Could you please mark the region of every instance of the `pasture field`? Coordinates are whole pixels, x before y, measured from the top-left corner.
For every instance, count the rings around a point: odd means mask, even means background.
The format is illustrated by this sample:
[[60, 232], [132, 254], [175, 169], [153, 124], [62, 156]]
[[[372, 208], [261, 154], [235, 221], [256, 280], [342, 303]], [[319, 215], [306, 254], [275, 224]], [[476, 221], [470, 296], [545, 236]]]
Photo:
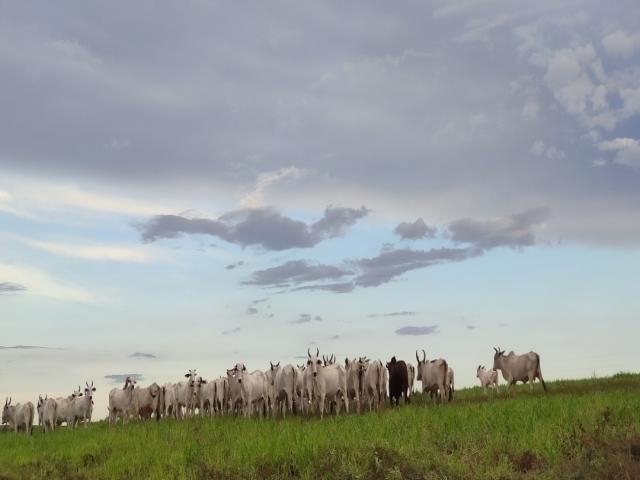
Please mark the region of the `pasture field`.
[[479, 388], [460, 390], [453, 404], [432, 407], [422, 396], [415, 396], [412, 405], [395, 409], [386, 408], [377, 413], [329, 417], [324, 420], [295, 418], [262, 420], [238, 418], [191, 419], [181, 422], [166, 420], [110, 428], [103, 421], [71, 432], [63, 428], [48, 436], [36, 429], [32, 437], [5, 432], [0, 435], [0, 479], [164, 479], [237, 479], [241, 478], [310, 479], [640, 479], [640, 374], [619, 374], [609, 378], [548, 382], [548, 394], [543, 394], [540, 385], [530, 394], [528, 386], [519, 387], [508, 395], [485, 397]]

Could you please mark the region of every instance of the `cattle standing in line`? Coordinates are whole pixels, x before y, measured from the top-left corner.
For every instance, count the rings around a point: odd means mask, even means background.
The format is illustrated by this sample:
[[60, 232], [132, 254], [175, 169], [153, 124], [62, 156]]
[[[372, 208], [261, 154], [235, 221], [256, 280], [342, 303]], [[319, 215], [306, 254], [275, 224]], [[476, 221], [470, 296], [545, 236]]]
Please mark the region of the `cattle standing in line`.
[[85, 382], [86, 386], [84, 393], [80, 392], [80, 387], [78, 388], [79, 394], [74, 399], [72, 405], [72, 415], [73, 417], [71, 425], [74, 429], [78, 421], [79, 421], [85, 424], [85, 428], [91, 421], [93, 406], [93, 392], [97, 390], [93, 385], [93, 380], [91, 386], [89, 386], [88, 382]]
[[57, 401], [52, 398], [45, 398], [43, 407], [42, 420], [42, 425], [45, 432], [54, 431], [57, 424]]
[[280, 368], [280, 362], [275, 365], [271, 364], [273, 377], [274, 409], [273, 415], [280, 411], [284, 419], [285, 412], [294, 413], [294, 403], [296, 395], [297, 372], [294, 366], [289, 364]]
[[513, 385], [520, 380], [524, 383], [531, 382], [530, 387], [533, 391], [533, 384], [536, 378], [540, 380], [545, 392], [546, 386], [541, 373], [540, 364], [540, 356], [535, 352], [531, 351], [525, 354], [518, 355], [511, 351], [508, 355], [504, 355], [504, 351], [494, 347], [494, 359], [493, 370], [501, 370], [503, 377], [509, 386]]
[[176, 412], [177, 418], [183, 418], [183, 413], [182, 408], [184, 407], [185, 411], [184, 416], [188, 417], [194, 414], [195, 408], [196, 369], [191, 370], [191, 368], [185, 376], [189, 380], [179, 382], [175, 384], [176, 398]]
[[351, 405], [356, 405], [352, 409], [359, 413], [361, 410], [361, 398], [360, 398], [362, 386], [361, 387], [362, 382], [359, 362], [355, 358], [351, 360], [345, 357], [345, 368], [347, 383], [347, 398]]
[[33, 404], [29, 402], [22, 404], [11, 405], [11, 398], [7, 398], [2, 413], [2, 424], [8, 424], [14, 431], [17, 434], [20, 427], [24, 426], [27, 434], [31, 436], [32, 432], [35, 410]]
[[477, 378], [479, 379], [485, 395], [487, 394], [487, 386], [494, 389], [498, 394], [498, 375], [496, 370], [492, 369], [488, 370], [483, 366], [479, 365], [477, 369]]
[[199, 400], [200, 398], [199, 408], [202, 415], [207, 414], [210, 416], [214, 416], [214, 411], [216, 392], [216, 386], [215, 381], [207, 381], [203, 379], [203, 383], [200, 387]]
[[227, 413], [227, 407], [229, 391], [228, 379], [224, 377], [220, 377], [214, 381], [215, 393], [214, 401], [213, 410], [216, 415], [222, 415]]
[[318, 348], [316, 355], [311, 355], [308, 349], [308, 358], [305, 378], [307, 379], [307, 391], [311, 401], [311, 406], [310, 410], [316, 409], [320, 414], [320, 418], [323, 418], [325, 407], [325, 402], [336, 404], [336, 415], [339, 415], [340, 405], [340, 400], [344, 401], [346, 413], [348, 410], [348, 401], [346, 393], [346, 374], [342, 366], [333, 364], [325, 367], [323, 363], [319, 358]]
[[239, 415], [243, 413], [243, 401], [241, 385], [238, 381], [238, 373], [235, 369], [227, 370], [227, 382], [229, 390], [228, 403], [227, 409], [229, 413], [233, 413]]
[[363, 400], [368, 406], [370, 411], [379, 409], [380, 405], [383, 400], [382, 393], [384, 378], [383, 372], [384, 368], [381, 361], [377, 360], [368, 364], [365, 371], [362, 387]]
[[408, 391], [407, 396], [410, 397], [413, 392], [414, 387], [415, 373], [415, 367], [410, 362], [406, 362], [407, 367], [408, 381]]
[[404, 397], [405, 405], [411, 401], [407, 395], [408, 385], [409, 384], [406, 363], [402, 360], [397, 361], [394, 355], [386, 365], [386, 367], [389, 373], [389, 397], [391, 406], [393, 406], [395, 401], [395, 405], [399, 406], [400, 397]]
[[162, 388], [155, 382], [147, 387], [136, 387], [133, 391], [133, 409], [135, 417], [141, 420], [149, 419], [154, 413], [157, 421], [158, 421], [162, 412], [162, 407], [161, 403], [162, 397]]
[[112, 425], [116, 423], [118, 415], [121, 415], [123, 424], [127, 423], [129, 415], [132, 413], [133, 408], [133, 393], [136, 383], [137, 382], [129, 377], [126, 377], [125, 383], [122, 389], [115, 388], [110, 391], [109, 396], [109, 405], [108, 409], [109, 413], [109, 424]]
[[258, 410], [258, 416], [262, 417], [266, 412], [268, 396], [268, 383], [267, 378], [264, 372], [257, 370], [249, 373], [243, 363], [237, 363], [233, 370], [235, 373], [236, 379], [240, 387], [244, 416], [250, 417], [254, 410], [255, 405]]
[[419, 359], [418, 353], [416, 350], [416, 359], [418, 363], [417, 370], [417, 380], [422, 382], [422, 393], [428, 392], [441, 401], [448, 397], [449, 393], [448, 388], [448, 382], [450, 378], [448, 374], [449, 367], [445, 359], [436, 359], [429, 361], [426, 358], [426, 353], [423, 349], [423, 360]]

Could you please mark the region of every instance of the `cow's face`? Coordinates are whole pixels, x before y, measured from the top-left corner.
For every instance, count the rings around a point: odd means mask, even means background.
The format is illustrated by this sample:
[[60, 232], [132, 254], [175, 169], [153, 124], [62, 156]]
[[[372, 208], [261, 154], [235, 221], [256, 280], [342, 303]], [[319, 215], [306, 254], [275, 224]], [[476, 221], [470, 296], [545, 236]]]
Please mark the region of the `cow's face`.
[[188, 386], [192, 389], [196, 387], [195, 383], [196, 381], [196, 369], [191, 370], [191, 369], [185, 374], [185, 378], [188, 378]]
[[234, 368], [233, 371], [234, 371], [234, 375], [237, 379], [240, 384], [242, 383], [242, 379], [243, 375], [247, 372], [246, 366], [242, 363], [237, 363]]
[[84, 390], [84, 395], [90, 399], [91, 399], [92, 402], [92, 396], [96, 389], [93, 385], [93, 380], [90, 386], [87, 381], [86, 383], [85, 381], [86, 386]]
[[270, 379], [271, 385], [274, 385], [275, 378], [277, 373], [280, 368], [280, 362], [276, 363], [278, 364], [273, 364], [270, 360]]
[[368, 368], [370, 360], [368, 358], [364, 357], [359, 357], [357, 365], [358, 371], [360, 374], [364, 374]]
[[8, 423], [10, 419], [10, 414], [11, 398], [6, 398], [5, 403], [2, 414], [2, 423]]
[[502, 363], [502, 358], [504, 355], [505, 351], [494, 347], [494, 358], [493, 369], [496, 370], [500, 368]]
[[477, 368], [477, 378], [480, 378], [483, 368], [483, 367], [479, 365]]
[[82, 390], [80, 386], [78, 386], [78, 389], [73, 392], [72, 395], [74, 398], [81, 397], [83, 396]]
[[309, 368], [312, 375], [315, 377], [317, 376], [319, 370], [323, 368], [323, 363], [319, 356], [319, 349], [317, 349], [317, 354], [312, 356], [308, 348], [308, 355], [307, 368]]

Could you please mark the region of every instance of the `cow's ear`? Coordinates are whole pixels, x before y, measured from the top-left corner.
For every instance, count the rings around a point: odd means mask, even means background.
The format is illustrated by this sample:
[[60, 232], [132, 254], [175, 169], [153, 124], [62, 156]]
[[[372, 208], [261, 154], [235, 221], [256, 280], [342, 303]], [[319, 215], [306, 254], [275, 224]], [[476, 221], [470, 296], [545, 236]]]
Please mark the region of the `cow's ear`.
[[348, 363], [348, 358], [345, 358], [345, 367], [348, 367], [349, 361]]
[[96, 391], [96, 388], [94, 387], [92, 387], [92, 391]]
[[246, 366], [243, 366], [243, 371], [246, 371]]
[[185, 374], [185, 378], [189, 378], [191, 376], [190, 373], [186, 373], [188, 374]]
[[202, 383], [205, 384], [207, 383], [207, 381], [203, 379], [202, 378]]

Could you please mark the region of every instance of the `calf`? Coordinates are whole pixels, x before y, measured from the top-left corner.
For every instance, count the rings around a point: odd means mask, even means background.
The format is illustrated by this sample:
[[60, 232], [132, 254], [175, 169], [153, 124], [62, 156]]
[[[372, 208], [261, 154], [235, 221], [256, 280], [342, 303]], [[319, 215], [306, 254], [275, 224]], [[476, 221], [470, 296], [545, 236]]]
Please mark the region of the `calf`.
[[395, 401], [395, 405], [399, 406], [400, 397], [404, 397], [404, 403], [406, 404], [410, 402], [407, 392], [409, 383], [406, 363], [402, 360], [397, 361], [394, 355], [386, 365], [389, 375], [389, 397], [391, 406], [393, 406]]
[[2, 424], [8, 424], [17, 434], [20, 427], [24, 426], [27, 434], [31, 436], [32, 432], [35, 410], [33, 404], [29, 402], [22, 404], [11, 405], [11, 398], [7, 398], [2, 413]]
[[498, 377], [497, 370], [492, 369], [488, 370], [483, 366], [479, 365], [477, 368], [477, 378], [479, 379], [485, 395], [487, 394], [487, 386], [491, 388], [495, 389], [496, 393], [498, 392]]

